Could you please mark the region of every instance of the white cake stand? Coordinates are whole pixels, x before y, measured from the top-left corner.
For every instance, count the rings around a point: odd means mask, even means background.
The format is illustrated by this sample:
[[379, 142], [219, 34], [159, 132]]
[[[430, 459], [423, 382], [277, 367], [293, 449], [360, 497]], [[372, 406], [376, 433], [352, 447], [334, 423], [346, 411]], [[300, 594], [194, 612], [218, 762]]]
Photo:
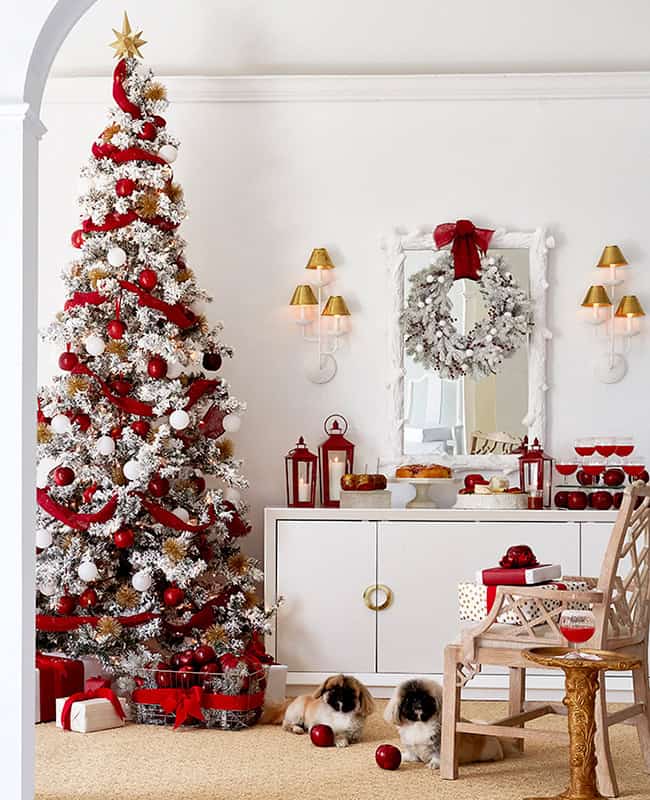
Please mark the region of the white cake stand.
[[401, 477], [393, 478], [390, 482], [401, 483], [409, 483], [413, 485], [416, 493], [414, 498], [406, 504], [405, 508], [438, 508], [437, 503], [430, 496], [429, 491], [429, 487], [434, 486], [443, 486], [450, 487], [461, 482], [460, 479], [450, 478], [422, 478]]

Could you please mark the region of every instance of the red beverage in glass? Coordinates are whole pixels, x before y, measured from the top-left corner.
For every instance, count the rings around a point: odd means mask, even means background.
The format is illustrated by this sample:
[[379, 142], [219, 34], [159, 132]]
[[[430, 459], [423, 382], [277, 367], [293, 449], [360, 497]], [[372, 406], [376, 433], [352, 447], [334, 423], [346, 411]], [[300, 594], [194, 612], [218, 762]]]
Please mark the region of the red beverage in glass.
[[639, 477], [646, 467], [643, 465], [624, 464], [622, 467], [625, 473], [629, 476], [633, 478]]
[[602, 444], [598, 443], [600, 444], [596, 444], [595, 449], [597, 453], [606, 458], [612, 456], [616, 451], [616, 445], [612, 444]]
[[565, 463], [556, 463], [556, 469], [559, 474], [563, 476], [568, 476], [576, 472], [577, 468], [577, 464], [571, 463], [563, 464]]
[[575, 446], [574, 449], [578, 455], [584, 457], [593, 455], [595, 451], [595, 446], [584, 446]]
[[563, 636], [571, 643], [580, 644], [589, 640], [595, 633], [595, 626], [585, 627], [572, 627], [560, 625], [560, 630]]
[[622, 458], [631, 455], [634, 449], [634, 445], [630, 445], [626, 444], [624, 445], [616, 445], [615, 450], [616, 455]]

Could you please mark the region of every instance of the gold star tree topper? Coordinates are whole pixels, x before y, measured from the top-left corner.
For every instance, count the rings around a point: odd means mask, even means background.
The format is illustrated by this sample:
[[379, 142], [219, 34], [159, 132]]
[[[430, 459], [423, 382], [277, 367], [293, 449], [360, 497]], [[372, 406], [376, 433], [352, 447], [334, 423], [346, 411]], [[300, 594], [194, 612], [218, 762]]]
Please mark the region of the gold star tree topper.
[[117, 39], [109, 45], [116, 50], [115, 54], [115, 58], [136, 57], [143, 58], [139, 48], [147, 42], [141, 38], [142, 31], [133, 35], [126, 11], [125, 11], [121, 32], [112, 29]]

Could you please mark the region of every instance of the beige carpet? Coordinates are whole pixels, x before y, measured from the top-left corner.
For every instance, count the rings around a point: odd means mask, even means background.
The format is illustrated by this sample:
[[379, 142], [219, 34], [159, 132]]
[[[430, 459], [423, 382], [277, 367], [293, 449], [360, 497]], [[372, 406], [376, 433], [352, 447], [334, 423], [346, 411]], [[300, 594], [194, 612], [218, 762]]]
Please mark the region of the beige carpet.
[[[363, 741], [344, 750], [315, 748], [307, 737], [288, 734], [275, 727], [260, 726], [241, 732], [186, 730], [174, 731], [153, 726], [130, 725], [121, 729], [90, 734], [64, 733], [50, 724], [37, 725], [36, 800], [270, 800], [458, 800], [518, 800], [531, 795], [550, 795], [565, 788], [567, 776], [566, 749], [546, 743], [528, 743], [526, 754], [500, 763], [464, 767], [457, 782], [444, 781], [422, 764], [405, 764], [396, 772], [381, 771], [374, 763], [374, 750], [380, 742], [396, 740], [395, 732], [376, 713], [369, 721]], [[613, 749], [622, 796], [631, 800], [650, 799], [650, 776], [642, 771], [636, 729], [620, 724], [613, 729]], [[470, 718], [486, 720], [504, 715], [503, 703], [463, 703], [463, 713]], [[532, 724], [563, 727], [567, 720], [549, 717]]]

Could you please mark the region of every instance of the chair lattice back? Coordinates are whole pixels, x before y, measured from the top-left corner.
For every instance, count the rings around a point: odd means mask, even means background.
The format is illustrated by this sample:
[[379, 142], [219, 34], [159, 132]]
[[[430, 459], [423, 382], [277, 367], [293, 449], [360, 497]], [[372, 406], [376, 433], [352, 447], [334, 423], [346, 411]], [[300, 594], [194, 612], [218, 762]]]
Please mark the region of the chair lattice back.
[[630, 644], [647, 639], [650, 619], [650, 487], [638, 482], [627, 490], [609, 541], [597, 588], [603, 592], [602, 621], [603, 646], [607, 646], [607, 639], [630, 639]]

